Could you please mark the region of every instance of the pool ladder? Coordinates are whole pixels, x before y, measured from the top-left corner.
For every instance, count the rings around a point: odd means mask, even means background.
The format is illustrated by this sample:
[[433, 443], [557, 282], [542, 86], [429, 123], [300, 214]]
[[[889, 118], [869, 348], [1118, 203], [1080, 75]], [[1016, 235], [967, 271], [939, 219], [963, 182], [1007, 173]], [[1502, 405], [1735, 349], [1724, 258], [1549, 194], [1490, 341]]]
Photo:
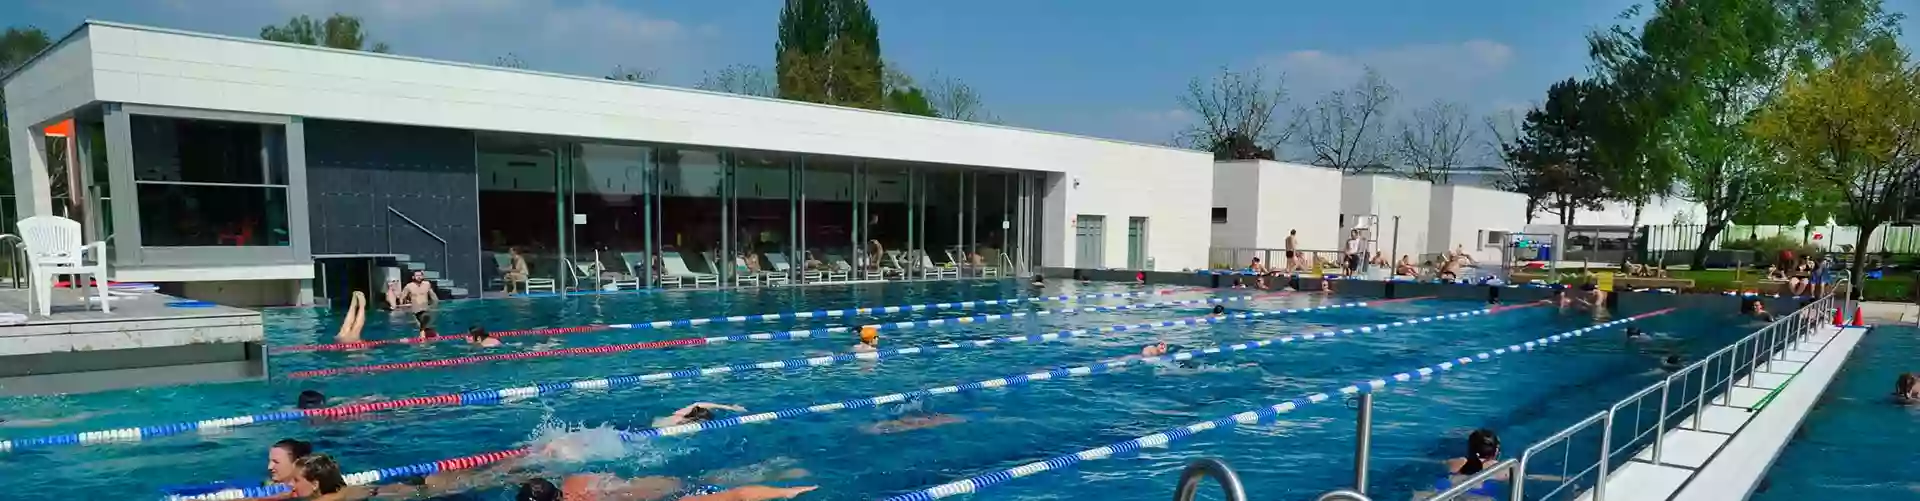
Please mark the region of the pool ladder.
[[1218, 459], [1207, 458], [1195, 461], [1185, 468], [1180, 477], [1174, 496], [1174, 501], [1193, 501], [1201, 482], [1207, 477], [1212, 477], [1221, 487], [1226, 501], [1247, 501], [1242, 483], [1232, 468]]

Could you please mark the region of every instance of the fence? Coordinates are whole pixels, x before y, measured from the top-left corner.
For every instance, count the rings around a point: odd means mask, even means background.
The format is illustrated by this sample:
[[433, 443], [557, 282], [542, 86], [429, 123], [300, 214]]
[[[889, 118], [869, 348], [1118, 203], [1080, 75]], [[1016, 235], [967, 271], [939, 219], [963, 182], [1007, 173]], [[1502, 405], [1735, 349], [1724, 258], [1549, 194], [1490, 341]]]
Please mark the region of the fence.
[[[1855, 243], [1860, 229], [1850, 226], [1823, 225], [1819, 226], [1731, 225], [1717, 236], [1708, 250], [1718, 250], [1729, 241], [1766, 238], [1783, 235], [1810, 244], [1824, 252], [1839, 252]], [[1647, 240], [1646, 251], [1653, 253], [1696, 250], [1705, 225], [1651, 225], [1645, 227]], [[1906, 226], [1884, 226], [1875, 230], [1867, 245], [1868, 253], [1920, 254], [1920, 227]]]

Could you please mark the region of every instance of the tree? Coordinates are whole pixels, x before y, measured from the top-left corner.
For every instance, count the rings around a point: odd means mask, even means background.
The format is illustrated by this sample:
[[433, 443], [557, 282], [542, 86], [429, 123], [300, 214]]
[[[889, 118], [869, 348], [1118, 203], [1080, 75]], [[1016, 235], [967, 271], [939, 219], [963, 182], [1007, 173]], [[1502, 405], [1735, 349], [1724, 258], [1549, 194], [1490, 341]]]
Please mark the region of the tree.
[[1560, 225], [1573, 225], [1578, 210], [1599, 210], [1606, 195], [1603, 185], [1604, 180], [1594, 165], [1593, 141], [1588, 130], [1583, 107], [1592, 87], [1590, 83], [1570, 79], [1555, 84], [1549, 89], [1546, 101], [1528, 112], [1519, 134], [1513, 142], [1504, 145], [1505, 152], [1517, 166], [1520, 173], [1522, 193], [1539, 200], [1538, 205], [1551, 213], [1558, 215]]
[[780, 16], [775, 52], [779, 94], [781, 98], [871, 109], [880, 109], [885, 101], [884, 74], [877, 25], [865, 0], [787, 0]]
[[260, 37], [265, 40], [351, 50], [361, 50], [383, 53], [390, 52], [390, 46], [383, 42], [374, 42], [369, 47], [360, 17], [336, 13], [323, 21], [314, 19], [306, 15], [300, 15], [290, 19], [286, 24], [279, 26], [268, 25], [261, 28]]
[[492, 64], [493, 66], [517, 69], [524, 69], [528, 68], [527, 62], [515, 53], [510, 52], [504, 55], [496, 57]]
[[[1877, 19], [1879, 0], [1669, 0], [1656, 3], [1654, 11], [1637, 29], [1618, 26], [1589, 39], [1595, 66], [1608, 73], [1628, 68], [1644, 72], [1651, 85], [1643, 97], [1658, 105], [1652, 128], [1661, 132], [1654, 147], [1673, 161], [1680, 195], [1703, 206], [1703, 229], [1692, 265], [1704, 267], [1706, 252], [1734, 215], [1762, 191], [1777, 188], [1763, 184], [1781, 164], [1764, 157], [1750, 123], [1777, 96], [1790, 66], [1810, 64], [1825, 49], [1854, 40]], [[1629, 11], [1622, 17], [1638, 17], [1638, 9]]]
[[884, 72], [885, 100], [884, 109], [898, 113], [934, 117], [940, 115], [930, 102], [925, 92], [915, 84], [911, 77], [889, 64]]
[[[1658, 101], [1649, 95], [1653, 88], [1647, 76], [1630, 69], [1626, 72], [1602, 73], [1601, 79], [1592, 83], [1582, 107], [1588, 135], [1592, 139], [1594, 163], [1604, 181], [1605, 193], [1608, 199], [1626, 203], [1631, 206], [1630, 228], [1639, 228], [1644, 208], [1656, 198], [1669, 196], [1675, 183], [1676, 174], [1672, 157], [1655, 143], [1660, 133], [1656, 120], [1663, 115]], [[1632, 256], [1623, 253], [1621, 265]]]
[[616, 66], [605, 78], [609, 80], [642, 83], [652, 82], [656, 80], [658, 75], [657, 70], [650, 68], [631, 68], [623, 66]]
[[1765, 140], [1769, 153], [1782, 160], [1802, 183], [1807, 183], [1817, 193], [1824, 191], [1839, 195], [1839, 217], [1859, 228], [1853, 248], [1852, 269], [1854, 283], [1861, 283], [1870, 236], [1879, 226], [1898, 217], [1905, 199], [1920, 185], [1920, 73], [1909, 65], [1906, 53], [1897, 45], [1892, 33], [1884, 33], [1850, 53], [1838, 55], [1826, 67], [1790, 75], [1780, 98], [1762, 111], [1752, 123], [1755, 135]]
[[1517, 140], [1521, 126], [1519, 114], [1511, 110], [1504, 110], [1486, 115], [1482, 120], [1487, 131], [1484, 137], [1483, 148], [1492, 161], [1501, 166], [1501, 176], [1494, 180], [1494, 188], [1527, 195], [1525, 222], [1531, 224], [1539, 207], [1540, 200], [1537, 190], [1533, 190], [1528, 178], [1518, 159], [1509, 153], [1507, 146]]
[[1291, 137], [1291, 129], [1275, 126], [1275, 110], [1288, 99], [1283, 79], [1275, 78], [1270, 85], [1265, 74], [1258, 70], [1238, 71], [1223, 67], [1211, 80], [1195, 78], [1190, 81], [1187, 93], [1180, 97], [1181, 105], [1200, 120], [1197, 124], [1190, 125], [1176, 135], [1175, 143], [1188, 148], [1212, 151], [1216, 160], [1260, 159], [1273, 160], [1277, 149]]
[[1397, 91], [1383, 80], [1377, 71], [1369, 67], [1353, 88], [1333, 91], [1316, 102], [1312, 109], [1304, 108], [1296, 111], [1302, 140], [1310, 150], [1313, 164], [1337, 169], [1350, 174], [1386, 165], [1393, 152], [1382, 129]]
[[774, 97], [778, 95], [775, 79], [769, 76], [760, 66], [744, 64], [737, 64], [723, 68], [716, 72], [708, 72], [694, 87], [703, 90], [764, 97]]
[[[52, 45], [52, 40], [41, 29], [31, 26], [24, 27], [9, 27], [0, 37], [0, 75], [10, 74]], [[0, 185], [0, 193], [12, 194], [11, 174], [10, 141], [0, 133], [0, 170], [9, 174], [0, 174], [0, 178], [9, 181], [4, 185]], [[8, 131], [5, 109], [5, 95], [0, 93], [0, 131]]]
[[968, 84], [958, 78], [936, 74], [927, 91], [929, 101], [940, 117], [956, 120], [973, 122], [996, 123], [1000, 120], [985, 108], [983, 98]]
[[1427, 107], [1414, 112], [1411, 121], [1403, 121], [1400, 127], [1398, 153], [1403, 162], [1413, 169], [1411, 177], [1436, 183], [1445, 183], [1452, 171], [1462, 166], [1465, 160], [1465, 152], [1474, 139], [1468, 123], [1468, 118], [1464, 108], [1455, 103], [1437, 100]]

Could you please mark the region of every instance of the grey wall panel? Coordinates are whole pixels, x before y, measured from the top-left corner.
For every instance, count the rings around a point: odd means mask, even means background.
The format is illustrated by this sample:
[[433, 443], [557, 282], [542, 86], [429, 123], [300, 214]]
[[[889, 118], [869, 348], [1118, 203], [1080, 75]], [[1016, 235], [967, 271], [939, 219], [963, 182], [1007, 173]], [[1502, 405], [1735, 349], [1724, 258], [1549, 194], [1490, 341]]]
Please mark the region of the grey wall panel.
[[[478, 203], [472, 132], [457, 130], [317, 120], [306, 120], [309, 197], [314, 254], [405, 254], [472, 290], [479, 291], [480, 269]], [[445, 246], [389, 212], [388, 207], [396, 209], [447, 241]]]

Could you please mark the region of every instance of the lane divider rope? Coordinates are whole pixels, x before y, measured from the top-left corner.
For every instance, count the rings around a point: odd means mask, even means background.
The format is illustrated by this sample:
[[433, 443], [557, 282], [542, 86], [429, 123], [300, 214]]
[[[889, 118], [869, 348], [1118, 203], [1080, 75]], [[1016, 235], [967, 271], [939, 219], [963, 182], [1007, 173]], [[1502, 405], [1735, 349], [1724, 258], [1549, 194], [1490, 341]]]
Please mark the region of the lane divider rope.
[[[859, 315], [884, 314], [934, 310], [967, 309], [985, 306], [1111, 298], [1128, 298], [1189, 292], [1205, 292], [1205, 289], [1163, 289], [1155, 291], [1146, 291], [1001, 299], [805, 311], [790, 311], [771, 313], [668, 320], [626, 324], [601, 324], [567, 327], [508, 330], [490, 333], [493, 337], [549, 336], [623, 329], [640, 330], [663, 330], [712, 324], [758, 322], [804, 319], [849, 317]], [[453, 335], [428, 338], [413, 337], [397, 339], [275, 347], [271, 353], [355, 350], [379, 346], [405, 344], [425, 344], [465, 339], [464, 336]]]
[[1259, 424], [1273, 421], [1280, 415], [1311, 404], [1329, 401], [1335, 397], [1377, 391], [1391, 385], [1424, 380], [1436, 373], [1443, 372], [1508, 353], [1527, 351], [1601, 330], [1673, 311], [1669, 308], [1595, 325], [1471, 355], [1330, 390], [1306, 395], [1288, 401], [1219, 418], [1168, 429], [1164, 431], [1070, 454], [1062, 455], [929, 488], [888, 497], [882, 501], [928, 501], [975, 492], [1039, 473], [1066, 469], [1078, 463], [1111, 458], [1116, 455], [1136, 452], [1144, 448], [1159, 448], [1210, 430], [1232, 428], [1240, 424]]
[[[712, 345], [726, 342], [807, 339], [817, 336], [854, 331], [860, 327], [838, 326], [780, 332], [689, 338], [626, 344], [570, 348], [501, 354], [481, 355], [359, 366], [354, 366], [296, 371], [285, 374], [290, 378], [308, 378], [348, 374], [357, 374], [447, 367], [490, 362], [582, 355], [598, 355], [645, 350]], [[1086, 312], [1108, 312], [1210, 302], [1206, 299], [1197, 299], [1132, 305], [1080, 307], [1038, 311], [972, 315], [964, 317], [898, 322], [873, 325], [879, 330], [898, 330], [954, 324], [985, 322], [1059, 313]], [[1236, 296], [1232, 300], [1248, 300], [1277, 294]]]
[[[1545, 304], [1537, 302], [1521, 305], [1505, 306], [1436, 315], [1408, 320], [1275, 338], [1152, 357], [1127, 357], [1074, 367], [1063, 367], [1041, 372], [920, 390], [719, 419], [703, 422], [633, 431], [619, 431], [619, 437], [625, 441], [637, 441], [666, 436], [684, 435], [754, 423], [875, 406], [918, 398], [1028, 384], [1034, 381], [1108, 373], [1113, 369], [1130, 365], [1193, 359], [1219, 353], [1254, 349], [1275, 344], [1374, 331], [1432, 321], [1490, 314]], [[348, 485], [364, 485], [388, 480], [470, 468], [526, 455], [532, 449], [523, 447], [471, 456], [354, 473], [345, 476]], [[289, 491], [285, 484], [220, 490], [211, 493], [187, 496], [169, 496], [168, 500], [233, 500], [274, 496]], [[1186, 320], [1197, 324], [1219, 323], [1225, 319], [1211, 316]], [[1106, 328], [1116, 332], [1160, 324], [1149, 323]]]
[[[16, 440], [0, 440], [0, 453], [22, 449], [69, 445], [84, 446], [111, 443], [136, 442], [193, 432], [222, 430], [264, 423], [294, 421], [310, 418], [335, 418], [403, 408], [494, 404], [502, 401], [579, 390], [617, 389], [652, 382], [758, 370], [798, 369], [862, 360], [878, 360], [885, 356], [922, 354], [952, 349], [981, 348], [1002, 344], [1050, 342], [1088, 334], [1153, 328], [1140, 324], [1074, 330], [883, 350], [873, 352], [841, 354], [719, 366], [637, 375], [627, 375], [535, 384], [523, 386], [343, 405], [325, 408], [285, 411], [157, 425], [73, 433]], [[1238, 318], [1251, 318], [1398, 302], [1403, 300], [1386, 300], [1237, 314]], [[1204, 317], [1154, 323], [1157, 327], [1205, 324]], [[1221, 303], [1247, 299], [1253, 296], [1180, 301], [1176, 303]], [[1141, 308], [1148, 305], [1111, 306], [1112, 311]]]

